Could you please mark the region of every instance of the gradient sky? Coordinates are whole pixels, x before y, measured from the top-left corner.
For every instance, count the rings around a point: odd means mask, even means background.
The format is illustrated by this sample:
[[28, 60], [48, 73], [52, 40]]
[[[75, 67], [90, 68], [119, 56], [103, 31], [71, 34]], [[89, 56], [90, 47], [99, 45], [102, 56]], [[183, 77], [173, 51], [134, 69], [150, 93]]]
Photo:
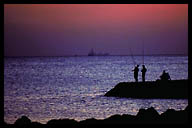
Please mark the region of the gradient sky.
[[4, 5], [4, 46], [5, 56], [54, 56], [77, 55], [86, 55], [92, 47], [97, 52], [107, 52], [113, 55], [127, 55], [131, 54], [130, 50], [131, 48], [132, 54], [142, 54], [142, 43], [143, 41], [145, 54], [188, 54], [188, 4], [93, 4], [65, 4], [61, 5], [55, 4], [21, 4], [23, 5], [15, 4]]

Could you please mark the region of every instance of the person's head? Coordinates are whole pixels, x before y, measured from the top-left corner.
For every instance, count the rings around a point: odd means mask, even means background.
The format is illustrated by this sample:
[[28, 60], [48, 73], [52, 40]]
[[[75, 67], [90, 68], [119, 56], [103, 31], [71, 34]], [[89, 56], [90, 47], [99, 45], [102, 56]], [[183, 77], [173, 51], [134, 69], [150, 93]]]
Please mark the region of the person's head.
[[163, 69], [163, 73], [166, 73], [165, 69], [164, 71]]
[[135, 67], [139, 67], [139, 65], [138, 65]]
[[142, 65], [143, 68], [145, 68], [145, 65]]

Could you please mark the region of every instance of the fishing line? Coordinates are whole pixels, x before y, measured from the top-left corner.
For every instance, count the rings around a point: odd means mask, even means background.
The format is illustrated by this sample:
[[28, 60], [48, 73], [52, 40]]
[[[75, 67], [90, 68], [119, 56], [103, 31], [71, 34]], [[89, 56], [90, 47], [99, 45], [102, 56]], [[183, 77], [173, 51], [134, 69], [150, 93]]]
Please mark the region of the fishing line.
[[134, 65], [136, 65], [136, 63], [132, 52], [131, 48], [129, 48], [131, 53], [131, 57], [133, 61]]

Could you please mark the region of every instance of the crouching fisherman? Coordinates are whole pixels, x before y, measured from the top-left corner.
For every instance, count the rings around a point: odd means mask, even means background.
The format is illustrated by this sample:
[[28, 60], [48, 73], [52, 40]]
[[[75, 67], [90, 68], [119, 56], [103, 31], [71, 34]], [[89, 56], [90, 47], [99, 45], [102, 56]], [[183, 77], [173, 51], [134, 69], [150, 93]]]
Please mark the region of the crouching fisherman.
[[161, 76], [160, 75], [160, 80], [166, 81], [171, 80], [169, 73], [165, 72], [165, 70], [163, 70], [163, 72]]

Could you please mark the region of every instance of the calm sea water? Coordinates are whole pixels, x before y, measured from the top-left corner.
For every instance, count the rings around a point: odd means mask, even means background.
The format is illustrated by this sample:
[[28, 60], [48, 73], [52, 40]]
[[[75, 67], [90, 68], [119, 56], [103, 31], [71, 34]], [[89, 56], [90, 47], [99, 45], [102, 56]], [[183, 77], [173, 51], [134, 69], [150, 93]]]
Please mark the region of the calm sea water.
[[[4, 58], [4, 120], [8, 123], [14, 123], [16, 119], [24, 115], [28, 116], [33, 121], [37, 121], [44, 123], [51, 119], [68, 118], [78, 120], [78, 121], [90, 118], [103, 119], [115, 114], [127, 114], [136, 115], [139, 109], [153, 107], [160, 113], [172, 108], [176, 110], [183, 110], [188, 104], [188, 100], [160, 99], [147, 99], [143, 100], [139, 99], [117, 98], [113, 97], [104, 97], [103, 95], [117, 84], [120, 82], [134, 81], [132, 69], [134, 68], [133, 59], [129, 56], [110, 56], [88, 57], [42, 57], [20, 58]], [[148, 81], [153, 81], [157, 79], [164, 69], [168, 71], [172, 79], [188, 79], [188, 56], [145, 56], [145, 63], [147, 68], [146, 79]], [[134, 56], [135, 61], [139, 64], [142, 64], [142, 56]], [[139, 74], [139, 81], [141, 81], [141, 71]]]

